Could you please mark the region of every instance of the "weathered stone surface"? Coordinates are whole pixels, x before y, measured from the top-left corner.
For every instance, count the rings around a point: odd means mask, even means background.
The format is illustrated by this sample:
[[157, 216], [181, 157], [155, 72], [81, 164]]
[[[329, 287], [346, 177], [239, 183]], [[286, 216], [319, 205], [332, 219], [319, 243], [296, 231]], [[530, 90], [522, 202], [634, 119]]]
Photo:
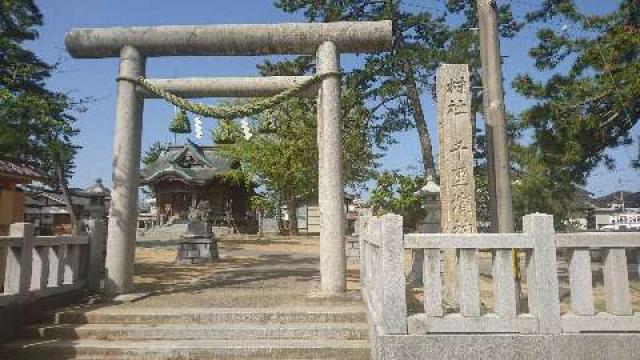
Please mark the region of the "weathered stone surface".
[[503, 318], [495, 314], [488, 314], [481, 316], [466, 317], [459, 314], [452, 314], [444, 316], [429, 316], [425, 314], [418, 314], [408, 317], [409, 334], [429, 334], [436, 335], [439, 333], [443, 333], [467, 335], [475, 333], [524, 333], [529, 334], [537, 332], [538, 326], [537, 320], [533, 317], [529, 315], [523, 315], [512, 318]]
[[241, 339], [239, 340], [184, 340], [173, 342], [164, 340], [124, 341], [87, 340], [80, 342], [71, 340], [48, 342], [43, 344], [15, 343], [8, 345], [4, 351], [0, 348], [0, 356], [11, 355], [11, 359], [23, 359], [28, 360], [50, 358], [52, 353], [60, 358], [87, 358], [94, 359], [98, 358], [157, 359], [191, 359], [195, 358], [210, 359], [344, 359], [364, 360], [368, 359], [369, 349], [368, 341], [362, 340], [302, 340], [280, 339], [251, 340]]
[[191, 222], [187, 224], [186, 234], [184, 235], [199, 236], [210, 236], [212, 233], [211, 229], [211, 225], [206, 223], [200, 222]]
[[27, 223], [15, 223], [10, 225], [9, 232], [9, 236], [14, 237], [21, 237], [21, 246], [18, 248], [9, 247], [7, 250], [6, 270], [4, 288], [4, 293], [11, 294], [24, 294], [30, 291], [32, 275], [32, 258], [34, 231], [33, 224]]
[[429, 316], [443, 316], [442, 297], [441, 261], [440, 249], [424, 249], [424, 294], [425, 300], [424, 305], [425, 313]]
[[[273, 96], [307, 80], [311, 78], [310, 76], [271, 76], [267, 77], [226, 77], [204, 78], [160, 79], [147, 79], [149, 83], [166, 91], [178, 96], [188, 98], [223, 97], [231, 97], [235, 98], [246, 97], [252, 98], [257, 97], [266, 97]], [[300, 95], [308, 97], [316, 97], [318, 86], [316, 84], [311, 86], [305, 91], [301, 92]], [[139, 90], [145, 98], [155, 98], [156, 96], [151, 93], [139, 88]]]
[[478, 253], [477, 249], [458, 249], [458, 265], [457, 269], [458, 285], [458, 301], [460, 308], [460, 313], [464, 316], [480, 316], [480, 310], [479, 274]]
[[322, 42], [317, 51], [317, 70], [318, 74], [329, 73], [337, 73], [323, 79], [321, 84], [322, 124], [322, 154], [319, 169], [319, 201], [321, 216], [320, 253], [321, 290], [328, 295], [338, 295], [346, 290], [346, 260], [344, 242], [345, 231], [343, 182], [342, 177], [342, 136], [341, 113], [341, 82], [338, 73], [340, 69], [340, 54], [337, 47], [332, 41]]
[[345, 236], [345, 250], [348, 262], [354, 264], [359, 264], [360, 254], [360, 246], [358, 236]]
[[280, 231], [277, 219], [268, 218], [264, 218], [263, 220], [262, 218], [262, 232], [265, 234], [276, 234], [280, 233]]
[[540, 325], [540, 334], [560, 334], [560, 317], [559, 288], [555, 240], [555, 234], [552, 215], [536, 213], [527, 215], [523, 219], [523, 231], [533, 237], [535, 245], [533, 252], [528, 252], [527, 269], [527, 278], [529, 293], [529, 308], [531, 313], [538, 318]]
[[[118, 294], [126, 292], [132, 280], [135, 251], [138, 205], [138, 196], [140, 176], [140, 163], [143, 107], [143, 99], [137, 95], [135, 84], [125, 81], [119, 81], [118, 88], [113, 153], [113, 187], [108, 229], [105, 291], [110, 294]], [[136, 48], [126, 46], [121, 49], [120, 68], [119, 75], [134, 78], [145, 74], [145, 59]]]
[[203, 237], [183, 238], [176, 246], [176, 263], [183, 264], [198, 264], [208, 262], [219, 258], [217, 247], [217, 242], [213, 236], [208, 237]]
[[628, 316], [619, 316], [606, 313], [600, 313], [593, 316], [578, 316], [571, 314], [562, 315], [562, 328], [563, 332], [568, 333], [593, 332], [631, 332], [640, 333], [640, 315]]
[[[468, 233], [476, 231], [475, 200], [475, 185], [473, 179], [473, 165], [472, 132], [470, 116], [471, 110], [471, 103], [468, 66], [464, 64], [444, 64], [437, 71], [437, 90], [439, 145], [441, 220], [441, 228], [443, 233]], [[446, 249], [444, 265], [445, 281], [445, 297], [449, 302], [456, 298], [457, 280], [455, 276], [455, 251]]]
[[303, 323], [299, 324], [166, 324], [162, 325], [150, 324], [88, 324], [79, 326], [75, 324], [68, 324], [55, 327], [43, 325], [38, 325], [25, 328], [22, 332], [23, 338], [30, 339], [94, 339], [127, 340], [161, 339], [172, 340], [180, 339], [185, 340], [232, 340], [242, 338], [271, 339], [304, 339], [367, 340], [367, 325], [363, 323], [351, 324], [347, 323], [307, 324]]
[[470, 118], [471, 112], [471, 103], [468, 66], [464, 64], [444, 64], [438, 69], [437, 82], [438, 120], [440, 144], [439, 150], [441, 212], [442, 230], [446, 233], [467, 233], [476, 231], [475, 187], [473, 173], [473, 160], [472, 137], [473, 131]]
[[590, 249], [586, 248], [577, 248], [572, 250], [569, 262], [569, 280], [571, 292], [571, 309], [574, 314], [579, 315], [594, 315], [595, 311], [593, 295], [593, 287], [592, 278], [593, 274], [591, 264]]
[[528, 360], [628, 360], [637, 359], [640, 352], [640, 334], [597, 334], [533, 335], [510, 335], [506, 334], [472, 335], [411, 335], [407, 336], [395, 335], [382, 336], [377, 338], [377, 349], [381, 352], [376, 359], [403, 360], [446, 359], [451, 360], [466, 360], [470, 359], [487, 360], [509, 360], [513, 359]]
[[75, 58], [86, 58], [117, 57], [121, 48], [125, 46], [137, 47], [146, 56], [187, 56], [295, 54], [314, 54], [318, 46], [326, 41], [334, 42], [343, 53], [358, 52], [378, 52], [391, 48], [393, 39], [391, 21], [360, 21], [354, 22], [261, 24], [237, 24], [180, 26], [85, 28], [73, 29], [65, 34], [65, 44], [67, 51]]
[[380, 273], [382, 274], [380, 285], [383, 293], [382, 304], [382, 317], [384, 329], [387, 334], [407, 334], [407, 312], [405, 288], [404, 263], [403, 230], [403, 220], [401, 216], [392, 214], [382, 215], [381, 232], [382, 248]]
[[517, 311], [516, 296], [513, 260], [513, 253], [511, 249], [496, 249], [492, 255], [492, 269], [495, 304], [495, 313], [505, 318], [515, 318]]
[[106, 241], [106, 220], [91, 220], [88, 222], [89, 230], [89, 252], [88, 250], [89, 257], [87, 267], [87, 287], [91, 290], [97, 290], [100, 286], [101, 279], [104, 271], [104, 252]]
[[607, 311], [616, 315], [632, 315], [632, 310], [631, 297], [630, 293], [628, 275], [626, 252], [624, 248], [618, 249], [613, 248], [607, 250], [605, 254], [603, 270], [606, 299]]

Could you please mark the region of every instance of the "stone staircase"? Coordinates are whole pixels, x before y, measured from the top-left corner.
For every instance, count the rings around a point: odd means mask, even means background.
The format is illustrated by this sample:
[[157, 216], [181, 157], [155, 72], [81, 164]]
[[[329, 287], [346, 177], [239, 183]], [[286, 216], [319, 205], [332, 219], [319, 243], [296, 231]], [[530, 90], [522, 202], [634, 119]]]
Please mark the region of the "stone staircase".
[[160, 308], [113, 306], [91, 309], [70, 309], [48, 314], [45, 322], [23, 328], [21, 339], [0, 347], [0, 359], [198, 359], [368, 359], [370, 354], [365, 310], [363, 306], [353, 305], [344, 306], [322, 305], [320, 306], [257, 308]]

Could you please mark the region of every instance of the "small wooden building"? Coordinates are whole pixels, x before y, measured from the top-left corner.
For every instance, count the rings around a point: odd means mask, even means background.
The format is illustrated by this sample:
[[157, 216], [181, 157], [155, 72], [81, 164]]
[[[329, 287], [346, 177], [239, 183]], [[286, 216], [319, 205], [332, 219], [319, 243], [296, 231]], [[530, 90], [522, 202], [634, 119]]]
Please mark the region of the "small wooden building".
[[[22, 186], [26, 196], [24, 200], [24, 221], [34, 223], [36, 234], [44, 236], [69, 234], [71, 230], [70, 216], [65, 199], [61, 192], [39, 187]], [[94, 184], [86, 188], [70, 188], [71, 196], [75, 214], [79, 223], [92, 219], [107, 219], [107, 214], [110, 203], [110, 190], [103, 186], [101, 179], [97, 179]]]
[[248, 215], [251, 192], [245, 185], [232, 179], [229, 175], [231, 171], [239, 169], [239, 165], [221, 156], [217, 153], [218, 146], [200, 146], [188, 140], [184, 146], [172, 146], [154, 162], [142, 170], [141, 185], [146, 185], [151, 189], [155, 197], [158, 215], [161, 225], [170, 222], [176, 223], [188, 221], [189, 209], [197, 207], [202, 202], [207, 203], [212, 212], [214, 223], [222, 223], [230, 213], [239, 226], [244, 224]]
[[24, 210], [25, 198], [24, 193], [16, 186], [19, 184], [28, 184], [35, 180], [42, 180], [45, 178], [42, 173], [27, 164], [17, 161], [5, 159], [0, 159], [0, 235], [7, 235], [10, 224], [24, 221]]

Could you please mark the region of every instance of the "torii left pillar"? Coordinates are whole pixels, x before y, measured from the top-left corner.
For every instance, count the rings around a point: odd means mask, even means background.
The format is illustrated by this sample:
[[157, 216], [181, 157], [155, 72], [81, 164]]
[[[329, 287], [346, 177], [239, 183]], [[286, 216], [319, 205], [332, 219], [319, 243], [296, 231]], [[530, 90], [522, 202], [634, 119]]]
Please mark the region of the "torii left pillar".
[[[127, 292], [133, 276], [135, 253], [136, 228], [138, 208], [138, 196], [140, 177], [140, 162], [144, 99], [136, 90], [136, 85], [129, 81], [119, 81], [117, 91], [116, 119], [114, 133], [113, 153], [112, 204], [109, 216], [107, 247], [105, 290], [109, 295], [121, 294]], [[145, 58], [135, 47], [125, 46], [120, 51], [119, 77], [135, 78], [145, 75]]]

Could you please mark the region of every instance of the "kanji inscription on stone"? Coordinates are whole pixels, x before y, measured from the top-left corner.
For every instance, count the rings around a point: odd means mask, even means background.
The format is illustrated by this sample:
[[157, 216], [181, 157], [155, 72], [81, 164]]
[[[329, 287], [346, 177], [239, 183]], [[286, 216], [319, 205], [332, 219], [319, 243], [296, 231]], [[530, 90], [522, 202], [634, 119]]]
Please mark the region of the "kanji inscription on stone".
[[471, 111], [471, 101], [468, 66], [464, 64], [444, 64], [437, 71], [437, 93], [439, 136], [439, 149], [441, 216], [442, 231], [446, 233], [464, 233], [476, 231], [475, 187], [473, 175], [472, 127], [470, 115]]

